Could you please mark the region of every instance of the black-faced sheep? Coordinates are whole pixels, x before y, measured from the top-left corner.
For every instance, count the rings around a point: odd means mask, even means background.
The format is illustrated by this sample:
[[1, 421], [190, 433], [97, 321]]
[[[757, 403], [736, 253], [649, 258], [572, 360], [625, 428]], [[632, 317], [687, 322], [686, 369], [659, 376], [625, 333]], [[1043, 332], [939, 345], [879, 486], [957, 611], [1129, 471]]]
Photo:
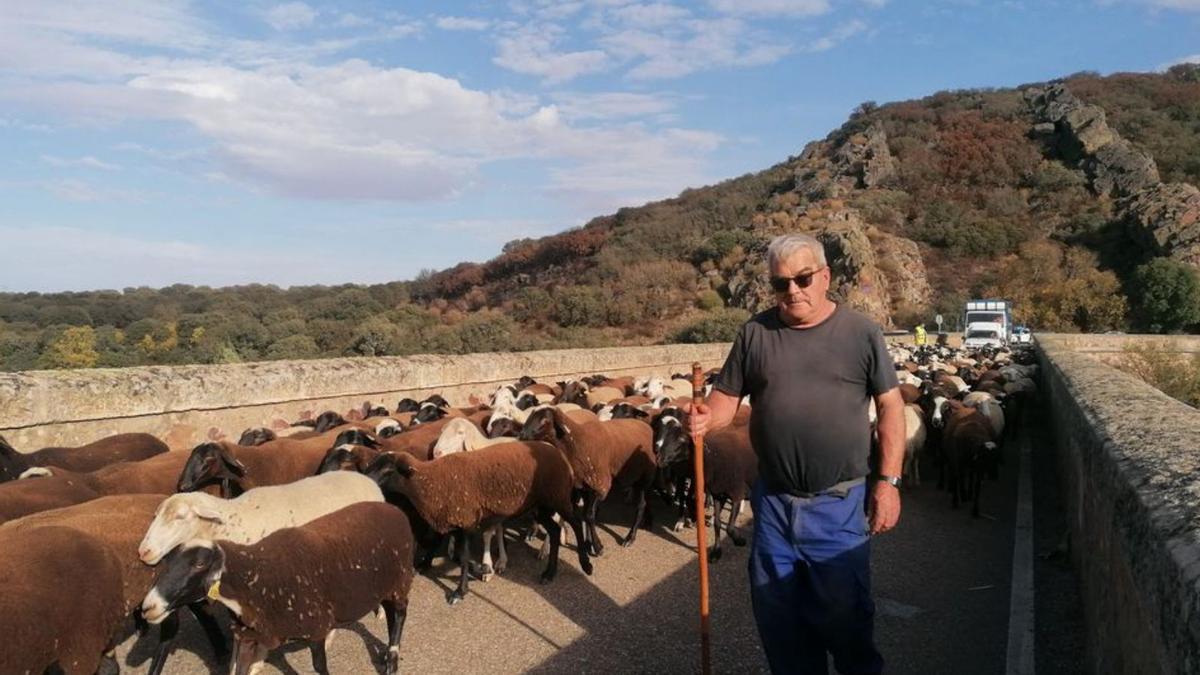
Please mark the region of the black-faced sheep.
[[641, 526], [647, 525], [646, 490], [653, 485], [657, 468], [650, 425], [637, 420], [615, 420], [580, 423], [568, 414], [554, 408], [544, 408], [535, 412], [527, 421], [521, 435], [522, 440], [546, 440], [559, 447], [570, 462], [577, 486], [583, 490], [584, 510], [589, 544], [593, 555], [600, 556], [603, 551], [595, 524], [597, 506], [614, 487], [632, 487], [636, 508], [636, 514], [629, 534], [619, 542], [623, 547], [632, 545]]
[[[447, 597], [451, 605], [461, 601], [468, 591], [469, 546], [467, 534], [488, 528], [504, 520], [514, 518], [532, 510], [537, 520], [550, 534], [551, 547], [549, 563], [542, 575], [543, 584], [553, 580], [557, 573], [560, 528], [553, 519], [556, 514], [570, 524], [578, 540], [582, 542], [583, 532], [572, 501], [573, 475], [571, 466], [555, 446], [537, 442], [510, 442], [468, 453], [457, 453], [427, 462], [402, 453], [381, 455], [368, 469], [367, 475], [378, 482], [386, 494], [401, 496], [432, 530], [444, 535], [456, 531], [461, 533], [458, 552], [462, 571], [458, 588]], [[590, 576], [592, 569], [586, 548], [581, 546], [578, 550], [581, 569]]]
[[327, 674], [326, 641], [335, 627], [354, 622], [382, 604], [388, 625], [388, 653], [385, 672], [393, 675], [398, 670], [400, 638], [407, 615], [408, 597], [413, 578], [413, 539], [408, 520], [402, 512], [384, 503], [357, 503], [301, 526], [279, 530], [255, 544], [241, 545], [229, 542], [196, 540], [178, 548], [164, 560], [153, 586], [141, 605], [145, 618], [155, 624], [179, 607], [206, 597], [228, 608], [234, 616], [235, 653], [232, 672], [253, 673], [271, 650], [290, 640], [304, 640], [311, 644], [315, 671]]
[[[704, 466], [705, 492], [713, 498], [714, 509], [713, 514], [714, 540], [707, 553], [709, 560], [714, 562], [721, 558], [721, 516], [726, 504], [731, 504], [731, 513], [727, 533], [736, 546], [744, 546], [746, 542], [734, 529], [745, 499], [757, 478], [758, 461], [750, 442], [749, 425], [731, 425], [704, 435]], [[679, 416], [686, 414], [676, 409], [669, 409], [657, 418], [654, 444], [659, 467], [690, 467], [693, 461], [694, 445], [690, 436], [684, 431], [686, 424]]]
[[974, 498], [972, 512], [973, 518], [980, 515], [980, 496], [983, 472], [993, 467], [998, 458], [997, 447], [989, 420], [984, 414], [957, 401], [948, 401], [945, 411], [947, 418], [942, 440], [948, 465], [948, 486], [952, 494], [952, 507], [957, 508], [961, 499]]

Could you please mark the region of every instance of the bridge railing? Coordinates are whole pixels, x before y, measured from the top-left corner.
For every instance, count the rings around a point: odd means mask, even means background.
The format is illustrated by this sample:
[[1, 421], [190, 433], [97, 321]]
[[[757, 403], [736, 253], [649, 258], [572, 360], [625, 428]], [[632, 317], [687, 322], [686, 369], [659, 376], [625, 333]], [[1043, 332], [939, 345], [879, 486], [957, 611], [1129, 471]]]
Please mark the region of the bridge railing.
[[366, 399], [394, 410], [398, 399], [407, 396], [418, 398], [437, 391], [455, 405], [466, 405], [470, 394], [487, 395], [498, 385], [528, 375], [545, 382], [599, 373], [616, 376], [652, 373], [688, 372], [694, 360], [707, 367], [720, 366], [728, 352], [728, 344], [706, 344], [451, 355], [418, 355], [402, 357], [352, 358], [236, 364], [0, 373], [0, 432], [18, 449], [80, 444], [114, 433], [142, 431], [160, 435], [172, 449], [188, 449], [208, 438], [211, 429], [218, 428], [235, 437], [245, 427], [265, 425], [277, 417], [293, 422], [302, 411], [347, 410], [361, 405]]
[[1184, 353], [1200, 350], [1200, 337], [1040, 335], [1036, 337], [1043, 378], [1042, 389], [1052, 419], [1063, 498], [1070, 529], [1071, 558], [1080, 578], [1087, 637], [1088, 671], [1096, 673], [1200, 672], [1200, 412], [1170, 397], [1137, 378], [1106, 364], [1099, 356], [1119, 354], [1128, 343]]

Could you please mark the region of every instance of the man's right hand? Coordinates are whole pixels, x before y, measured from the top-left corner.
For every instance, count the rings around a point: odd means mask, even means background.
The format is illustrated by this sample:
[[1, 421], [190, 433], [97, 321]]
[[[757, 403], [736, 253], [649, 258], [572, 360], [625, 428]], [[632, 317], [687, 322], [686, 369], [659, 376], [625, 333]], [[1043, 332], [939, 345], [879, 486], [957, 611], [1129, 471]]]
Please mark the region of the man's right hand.
[[685, 429], [689, 435], [703, 434], [707, 432], [711, 417], [711, 411], [709, 406], [704, 403], [697, 405], [693, 403], [687, 405], [688, 416], [685, 425]]

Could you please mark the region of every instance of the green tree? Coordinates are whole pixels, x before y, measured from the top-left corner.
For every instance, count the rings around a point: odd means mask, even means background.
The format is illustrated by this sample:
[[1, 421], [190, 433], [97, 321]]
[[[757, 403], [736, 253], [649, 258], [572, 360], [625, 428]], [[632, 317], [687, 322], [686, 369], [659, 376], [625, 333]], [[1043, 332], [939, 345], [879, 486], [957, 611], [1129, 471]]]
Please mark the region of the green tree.
[[281, 338], [270, 345], [266, 351], [266, 358], [274, 360], [309, 359], [317, 357], [321, 351], [315, 341], [307, 335], [299, 334]]
[[1157, 258], [1135, 269], [1133, 281], [1136, 315], [1142, 327], [1152, 332], [1175, 332], [1200, 321], [1200, 280], [1195, 269], [1185, 263], [1166, 258]]
[[95, 330], [89, 326], [79, 326], [66, 329], [57, 339], [50, 343], [38, 360], [39, 366], [52, 369], [73, 368], [89, 368], [95, 366], [99, 356], [96, 350], [96, 337]]

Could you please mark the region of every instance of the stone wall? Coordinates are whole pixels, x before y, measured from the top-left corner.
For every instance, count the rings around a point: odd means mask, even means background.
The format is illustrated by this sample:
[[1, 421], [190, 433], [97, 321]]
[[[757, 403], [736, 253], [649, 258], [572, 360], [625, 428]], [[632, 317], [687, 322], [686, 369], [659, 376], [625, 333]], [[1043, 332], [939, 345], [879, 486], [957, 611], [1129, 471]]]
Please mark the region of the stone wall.
[[283, 361], [213, 366], [153, 367], [0, 373], [0, 431], [17, 449], [28, 450], [53, 445], [77, 445], [117, 432], [144, 431], [160, 436], [173, 449], [188, 449], [223, 432], [235, 437], [246, 427], [267, 425], [277, 418], [293, 422], [308, 411], [336, 410], [343, 413], [367, 400], [393, 408], [401, 397], [440, 393], [455, 405], [467, 405], [469, 395], [487, 395], [499, 384], [512, 382], [525, 373], [545, 383], [599, 372], [614, 376], [687, 372], [695, 360], [707, 368], [721, 365], [728, 350], [727, 344], [711, 344], [507, 353]]
[[1102, 362], [1096, 355], [1118, 353], [1129, 343], [1151, 342], [1176, 351], [1198, 350], [1200, 338], [1194, 336], [1165, 340], [1161, 337], [1036, 335], [1042, 371], [1042, 384], [1052, 419], [1065, 507], [1070, 527], [1072, 561], [1079, 573], [1087, 628], [1087, 670], [1096, 673], [1200, 673], [1200, 438], [1200, 413], [1137, 379]]

